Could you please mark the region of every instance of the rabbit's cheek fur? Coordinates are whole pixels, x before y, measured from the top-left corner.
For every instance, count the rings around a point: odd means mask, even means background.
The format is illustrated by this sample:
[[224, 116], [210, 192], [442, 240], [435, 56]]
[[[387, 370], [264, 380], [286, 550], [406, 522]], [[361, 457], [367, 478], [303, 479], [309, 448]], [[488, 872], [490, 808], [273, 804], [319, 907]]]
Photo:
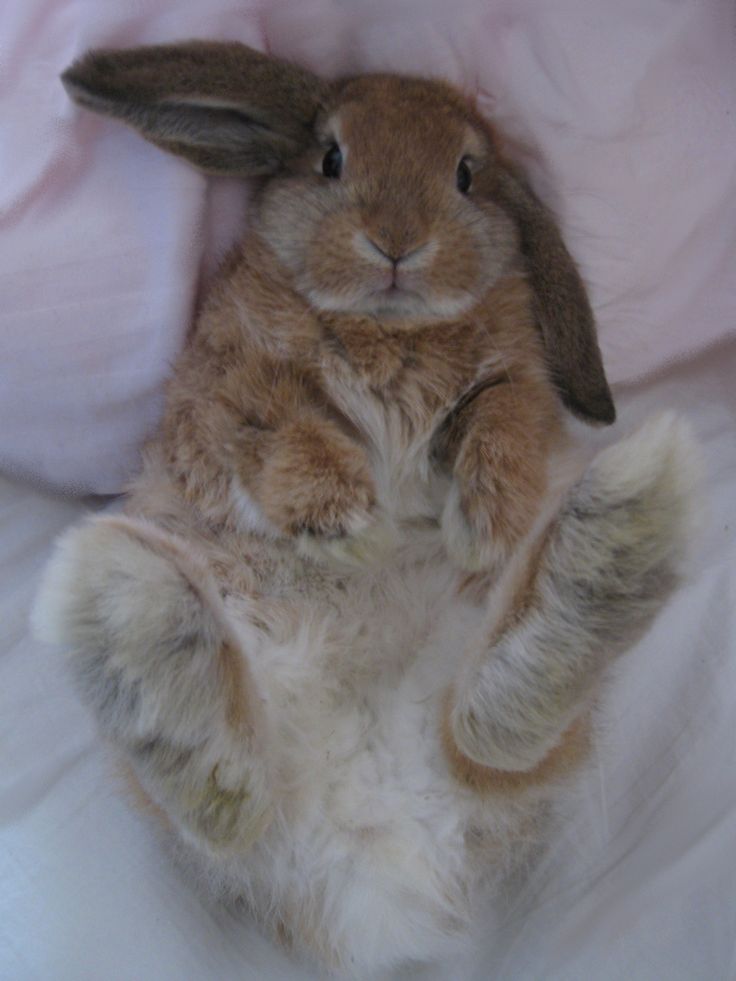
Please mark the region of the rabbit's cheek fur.
[[259, 201], [258, 212], [253, 225], [281, 263], [297, 279], [304, 275], [306, 263], [309, 257], [317, 231], [327, 216], [350, 207], [350, 200], [346, 189], [334, 181], [328, 182], [315, 175], [297, 175], [272, 180], [263, 188]]
[[[511, 222], [499, 209], [489, 206], [490, 214], [469, 206], [452, 215], [439, 214], [436, 226], [431, 226], [424, 244], [394, 266], [388, 259], [370, 254], [370, 224], [342, 193], [336, 202], [316, 188], [297, 194], [300, 204], [290, 198], [297, 188], [291, 187], [273, 195], [262, 212], [259, 231], [294, 277], [295, 285], [313, 307], [321, 310], [406, 316], [430, 321], [465, 314], [512, 266], [517, 239]], [[288, 203], [290, 223], [283, 219], [284, 202]]]
[[440, 317], [455, 317], [467, 312], [510, 269], [514, 256], [515, 238], [513, 229], [507, 219], [500, 212], [495, 221], [480, 210], [466, 208], [453, 219], [441, 219], [436, 234], [438, 245], [436, 257], [425, 278], [424, 287], [425, 304], [428, 312]]
[[308, 254], [305, 258], [305, 274], [302, 281], [308, 298], [313, 305], [322, 310], [359, 310], [370, 306], [371, 299], [390, 286], [392, 277], [387, 263], [374, 261], [367, 257], [361, 247], [360, 218], [357, 209], [351, 208], [332, 214], [325, 218], [315, 230]]

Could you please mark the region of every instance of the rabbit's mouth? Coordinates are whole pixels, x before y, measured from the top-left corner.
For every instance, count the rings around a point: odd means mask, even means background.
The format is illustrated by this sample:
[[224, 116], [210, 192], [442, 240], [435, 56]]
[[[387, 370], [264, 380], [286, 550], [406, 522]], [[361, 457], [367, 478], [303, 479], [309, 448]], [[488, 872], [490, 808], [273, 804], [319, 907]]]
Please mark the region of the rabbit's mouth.
[[[382, 319], [401, 319], [416, 324], [441, 322], [463, 314], [477, 302], [481, 288], [487, 285], [472, 255], [461, 263], [456, 259], [454, 268], [446, 259], [438, 264], [443, 244], [435, 237], [392, 244], [382, 239], [372, 240], [364, 231], [353, 232], [347, 242], [339, 234], [340, 228], [336, 226], [331, 235], [322, 237], [320, 250], [299, 269], [295, 278], [296, 287], [316, 309], [349, 314], [360, 314]], [[452, 268], [449, 276], [442, 272], [448, 263]]]
[[399, 280], [388, 283], [373, 284], [338, 292], [324, 291], [312, 286], [306, 292], [306, 296], [313, 306], [320, 310], [346, 314], [362, 314], [380, 319], [398, 319], [415, 323], [434, 323], [452, 319], [465, 312], [477, 302], [472, 292], [460, 290], [452, 293], [435, 291], [415, 281], [409, 286]]
[[420, 293], [413, 289], [408, 289], [394, 280], [389, 286], [373, 291], [367, 299], [366, 306], [375, 304], [375, 312], [388, 313], [394, 310], [398, 313], [404, 314], [414, 312], [418, 312], [426, 307], [426, 300]]
[[475, 299], [472, 294], [462, 291], [455, 293], [436, 293], [430, 289], [422, 289], [417, 286], [404, 286], [399, 283], [393, 283], [389, 286], [373, 290], [354, 306], [357, 311], [381, 318], [399, 318], [427, 323], [449, 320], [463, 313], [473, 306]]

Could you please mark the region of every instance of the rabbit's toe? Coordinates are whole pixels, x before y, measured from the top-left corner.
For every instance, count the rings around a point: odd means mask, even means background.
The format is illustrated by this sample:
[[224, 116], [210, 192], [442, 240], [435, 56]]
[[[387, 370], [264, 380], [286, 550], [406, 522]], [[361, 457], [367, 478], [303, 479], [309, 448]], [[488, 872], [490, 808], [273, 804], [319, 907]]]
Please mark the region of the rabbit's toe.
[[550, 573], [554, 578], [565, 602], [586, 607], [597, 622], [609, 624], [613, 633], [620, 632], [624, 623], [632, 627], [646, 623], [678, 582], [681, 562], [692, 536], [695, 517], [695, 490], [699, 468], [697, 451], [687, 425], [670, 412], [649, 421], [636, 432], [598, 454], [571, 492], [562, 510], [548, 559]]

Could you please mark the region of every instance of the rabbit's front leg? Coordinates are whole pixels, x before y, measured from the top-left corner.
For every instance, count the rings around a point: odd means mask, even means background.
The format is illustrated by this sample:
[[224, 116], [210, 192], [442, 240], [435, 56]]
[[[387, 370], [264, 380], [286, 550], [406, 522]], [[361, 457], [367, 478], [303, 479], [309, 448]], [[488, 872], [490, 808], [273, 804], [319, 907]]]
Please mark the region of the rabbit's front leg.
[[325, 558], [352, 565], [370, 564], [389, 551], [394, 544], [388, 519], [376, 507], [376, 493], [366, 450], [331, 421], [314, 413], [304, 412], [298, 420], [286, 422], [270, 437], [261, 468], [251, 478], [250, 487], [266, 518], [283, 533], [295, 539], [301, 553], [319, 560]]
[[604, 668], [645, 630], [678, 581], [678, 566], [690, 533], [696, 455], [687, 431], [671, 414], [646, 425], [633, 436], [600, 453], [571, 492], [521, 579], [516, 598], [501, 625], [490, 628], [486, 645], [471, 652], [450, 694], [446, 732], [451, 756], [466, 774], [534, 773], [562, 749], [565, 733], [571, 732], [587, 708]]
[[333, 422], [316, 414], [304, 411], [300, 418], [286, 422], [270, 438], [260, 471], [251, 478], [253, 491], [266, 517], [285, 534], [295, 536], [305, 534], [317, 537], [338, 538], [361, 533], [371, 521], [376, 501], [374, 487], [365, 451]]
[[[376, 519], [376, 493], [367, 452], [325, 409], [326, 395], [296, 366], [271, 360], [251, 348], [224, 373], [202, 370], [196, 360], [197, 349], [182, 361], [181, 375], [172, 385], [163, 436], [163, 452], [167, 467], [186, 500], [215, 525], [229, 524], [243, 531], [289, 538], [309, 554], [367, 554], [380, 538], [380, 525]], [[243, 363], [250, 365], [245, 385]]]
[[233, 632], [206, 564], [182, 541], [159, 531], [148, 523], [124, 518], [101, 518], [71, 531], [60, 541], [46, 573], [33, 616], [39, 635], [68, 649], [73, 678], [100, 729], [125, 756], [141, 786], [184, 836], [205, 848], [218, 851], [242, 851], [262, 831], [270, 817], [270, 802], [263, 762], [258, 753], [259, 703], [245, 656]]
[[549, 418], [555, 419], [554, 408], [546, 415], [547, 394], [533, 385], [501, 379], [476, 395], [466, 408], [454, 417], [444, 433], [442, 450], [452, 466], [452, 482], [442, 515], [442, 534], [450, 559], [461, 568], [471, 571], [500, 571], [523, 536], [530, 530], [540, 505], [546, 485], [546, 458], [545, 445]]

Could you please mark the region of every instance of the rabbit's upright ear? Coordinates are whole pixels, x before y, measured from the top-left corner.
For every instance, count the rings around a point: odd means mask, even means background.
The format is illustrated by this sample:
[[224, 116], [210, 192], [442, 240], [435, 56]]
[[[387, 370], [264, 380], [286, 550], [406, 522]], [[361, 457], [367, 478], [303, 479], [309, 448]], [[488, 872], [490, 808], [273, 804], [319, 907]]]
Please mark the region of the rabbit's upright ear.
[[267, 56], [239, 43], [192, 42], [118, 50], [97, 50], [89, 52], [64, 72], [61, 79], [73, 100], [88, 108], [123, 120], [159, 147], [184, 157], [206, 172], [233, 175], [256, 175], [277, 172], [289, 158], [299, 153], [309, 142], [313, 120], [328, 91], [328, 84], [304, 69]]
[[551, 214], [535, 195], [520, 170], [509, 164], [504, 164], [498, 175], [498, 201], [516, 221], [521, 237], [521, 247], [526, 263], [529, 281], [533, 291], [536, 318], [542, 334], [549, 368], [554, 382], [564, 402], [572, 412], [588, 422], [609, 424], [615, 421], [615, 408], [605, 375], [597, 339], [594, 318], [582, 280]]

